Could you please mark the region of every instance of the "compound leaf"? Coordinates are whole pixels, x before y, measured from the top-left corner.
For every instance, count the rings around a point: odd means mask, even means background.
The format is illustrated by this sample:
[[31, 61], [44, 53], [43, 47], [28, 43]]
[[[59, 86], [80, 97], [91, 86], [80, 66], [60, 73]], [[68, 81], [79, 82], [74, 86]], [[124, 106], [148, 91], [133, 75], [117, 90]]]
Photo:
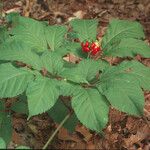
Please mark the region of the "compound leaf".
[[88, 59], [86, 60], [84, 60], [82, 61], [74, 67], [70, 68], [68, 68], [64, 69], [64, 70], [61, 74], [62, 76], [68, 80], [70, 80], [74, 82], [81, 83], [87, 83], [93, 79], [96, 75], [100, 69], [99, 70], [100, 66], [99, 61], [96, 61]]
[[115, 67], [110, 67], [104, 71], [101, 75], [99, 84], [98, 85], [98, 89], [103, 92], [103, 93], [107, 98], [113, 107], [117, 108], [121, 111], [137, 116], [142, 115], [143, 111], [144, 103], [144, 98], [143, 93], [140, 87], [142, 87], [145, 89], [149, 89], [150, 79], [149, 81], [150, 72], [150, 68], [146, 67], [140, 63], [135, 61], [127, 62], [126, 61]]

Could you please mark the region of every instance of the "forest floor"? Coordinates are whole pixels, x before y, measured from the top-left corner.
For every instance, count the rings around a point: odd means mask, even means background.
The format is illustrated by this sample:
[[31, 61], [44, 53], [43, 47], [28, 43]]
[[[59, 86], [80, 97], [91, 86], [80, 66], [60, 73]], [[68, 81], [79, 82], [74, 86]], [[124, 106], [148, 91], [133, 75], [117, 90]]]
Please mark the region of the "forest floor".
[[[99, 20], [99, 28], [100, 34], [103, 34], [108, 24], [110, 19], [115, 18], [133, 20], [139, 21], [143, 26], [145, 31], [146, 37], [147, 42], [150, 43], [150, 0], [3, 0], [3, 5], [1, 11], [5, 14], [12, 12], [17, 12], [21, 13], [21, 15], [39, 20], [44, 20], [49, 21], [49, 24], [63, 24], [74, 18], [91, 18], [95, 18]], [[150, 120], [150, 93], [145, 91], [145, 103], [144, 114], [145, 118], [139, 118], [127, 115], [127, 114], [117, 111], [112, 108], [110, 111], [110, 117], [109, 122], [107, 126], [104, 130], [104, 135], [102, 136], [90, 131], [83, 126], [79, 123], [73, 133], [68, 133], [66, 129], [62, 128], [57, 135], [53, 141], [49, 146], [49, 148], [54, 149], [120, 149], [124, 150], [128, 149], [149, 150], [150, 148], [150, 130], [148, 127]], [[43, 114], [35, 117], [26, 122], [27, 116], [22, 115], [17, 113], [13, 115], [13, 136], [8, 148], [14, 148], [18, 145], [25, 145], [35, 149], [43, 148], [42, 147], [59, 124], [54, 123], [52, 119], [49, 118], [47, 114]], [[136, 58], [144, 64], [150, 67], [150, 59], [146, 59], [139, 57]], [[118, 58], [113, 60], [113, 63], [117, 63], [119, 60]]]

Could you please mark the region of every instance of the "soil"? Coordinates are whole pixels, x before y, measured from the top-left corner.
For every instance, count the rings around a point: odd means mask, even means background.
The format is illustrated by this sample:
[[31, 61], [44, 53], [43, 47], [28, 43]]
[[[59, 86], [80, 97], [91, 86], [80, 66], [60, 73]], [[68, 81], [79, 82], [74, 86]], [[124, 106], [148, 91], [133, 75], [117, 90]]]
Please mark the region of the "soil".
[[[69, 0], [71, 1], [65, 0], [3, 0], [3, 6], [1, 9], [2, 14], [4, 15], [10, 12], [17, 12], [21, 13], [21, 15], [39, 20], [44, 20], [49, 21], [49, 24], [67, 24], [70, 19], [77, 18], [95, 18], [99, 20], [99, 28], [100, 34], [103, 34], [108, 24], [110, 19], [115, 18], [133, 20], [139, 21], [143, 26], [145, 31], [146, 37], [147, 42], [150, 43], [150, 0]], [[116, 110], [111, 107], [110, 113], [110, 117], [109, 122], [107, 126], [104, 130], [104, 134], [100, 135], [87, 129], [83, 125], [79, 123], [73, 133], [69, 133], [66, 129], [62, 128], [49, 146], [50, 149], [118, 149], [125, 150], [129, 149], [146, 150], [150, 149], [150, 130], [149, 126], [150, 116], [150, 93], [145, 91], [145, 99], [144, 118], [139, 118], [127, 115]], [[18, 145], [25, 145], [30, 147], [34, 149], [40, 149], [46, 142], [58, 125], [46, 114], [39, 115], [27, 121], [27, 116], [15, 113], [13, 115], [13, 136], [8, 148], [14, 148]], [[150, 59], [144, 59], [139, 56], [135, 58], [140, 61], [146, 65], [150, 67]], [[118, 63], [120, 59], [114, 59], [112, 63]]]

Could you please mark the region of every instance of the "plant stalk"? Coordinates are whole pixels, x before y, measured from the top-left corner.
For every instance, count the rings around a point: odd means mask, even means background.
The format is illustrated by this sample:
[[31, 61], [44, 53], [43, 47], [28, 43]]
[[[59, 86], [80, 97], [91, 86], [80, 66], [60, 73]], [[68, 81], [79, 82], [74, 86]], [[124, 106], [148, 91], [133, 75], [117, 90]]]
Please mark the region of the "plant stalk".
[[55, 136], [60, 129], [63, 125], [70, 117], [72, 114], [73, 113], [69, 113], [62, 121], [54, 132], [50, 137], [47, 142], [43, 147], [42, 149], [44, 149], [42, 150], [46, 149]]

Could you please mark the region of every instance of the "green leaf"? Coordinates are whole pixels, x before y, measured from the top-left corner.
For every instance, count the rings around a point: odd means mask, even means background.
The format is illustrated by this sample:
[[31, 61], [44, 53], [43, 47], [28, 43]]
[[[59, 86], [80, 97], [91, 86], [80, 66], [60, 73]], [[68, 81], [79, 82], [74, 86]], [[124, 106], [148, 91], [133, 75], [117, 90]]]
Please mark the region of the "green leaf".
[[59, 95], [66, 96], [72, 96], [73, 92], [76, 87], [76, 84], [75, 86], [72, 82], [72, 84], [67, 82], [68, 81], [62, 80], [58, 81], [57, 82], [57, 86], [59, 89]]
[[26, 90], [28, 83], [32, 81], [34, 76], [28, 71], [24, 69], [19, 69], [15, 68], [12, 64], [8, 63], [4, 63], [6, 64], [1, 64], [0, 67], [0, 97], [1, 98], [13, 97], [18, 95], [22, 93]]
[[27, 89], [26, 93], [28, 101], [29, 115], [29, 117], [40, 114], [47, 111], [48, 110], [54, 105], [57, 100], [59, 95], [59, 90], [58, 92], [57, 86], [55, 82], [55, 80], [52, 80], [45, 77], [39, 76], [36, 80], [30, 83]]
[[55, 52], [59, 55], [62, 56], [64, 56], [71, 53], [72, 54], [78, 57], [85, 58], [87, 58], [87, 53], [83, 52], [81, 46], [81, 44], [77, 42], [75, 42], [65, 41], [64, 45], [57, 49], [56, 50]]
[[64, 70], [61, 74], [62, 76], [68, 80], [70, 80], [74, 82], [81, 83], [87, 83], [93, 79], [95, 77], [99, 70], [100, 66], [99, 67], [99, 62], [97, 61], [92, 60], [88, 59], [86, 60], [84, 60], [82, 61], [74, 67], [70, 68], [68, 68], [64, 69]]
[[[63, 45], [65, 52], [65, 54], [70, 53], [71, 53], [77, 56], [82, 57], [83, 56], [82, 52], [83, 54], [81, 46], [81, 44], [76, 42], [65, 41], [67, 42]], [[85, 56], [87, 56], [86, 54]]]
[[[60, 122], [66, 117], [68, 113], [70, 113], [69, 111], [64, 104], [60, 99], [58, 99], [54, 106], [48, 111], [49, 116], [56, 122], [58, 123], [62, 123]], [[75, 114], [72, 114], [72, 115], [63, 126], [69, 130], [71, 132], [73, 132], [75, 128], [75, 127], [77, 124], [78, 120]], [[69, 103], [68, 101], [67, 103]]]
[[107, 98], [113, 107], [114, 107], [119, 110], [123, 112], [125, 112], [129, 114], [137, 116], [141, 116], [143, 114], [144, 100], [143, 92], [142, 91], [138, 85], [131, 82], [130, 83], [122, 81], [117, 82], [117, 81], [113, 83], [111, 83], [110, 82], [109, 87], [106, 88], [108, 89], [103, 92], [103, 93]]
[[133, 57], [137, 55], [138, 54], [139, 54], [143, 57], [148, 58], [150, 57], [150, 47], [143, 41], [136, 39], [130, 38], [126, 38], [128, 39], [122, 39], [118, 45], [114, 47], [111, 48], [111, 50], [105, 53], [108, 57], [108, 55], [111, 56], [126, 57], [128, 56]]
[[65, 34], [66, 34], [67, 30], [65, 26], [60, 26], [56, 25], [58, 26], [54, 25], [56, 26], [47, 26], [45, 29], [45, 33], [46, 39], [48, 44], [52, 51], [53, 50], [54, 50], [60, 47], [63, 43]]
[[4, 26], [0, 26], [0, 43], [2, 43], [6, 41], [6, 40], [9, 36], [7, 30], [8, 29]]
[[58, 74], [63, 71], [63, 59], [59, 56], [56, 54], [58, 53], [46, 51], [42, 54], [41, 58], [42, 64], [43, 62], [43, 67], [47, 70], [52, 74], [54, 75]]
[[0, 111], [3, 111], [5, 109], [5, 105], [4, 101], [0, 100]]
[[103, 129], [106, 125], [108, 121], [109, 104], [107, 104], [106, 98], [99, 93], [96, 89], [88, 89], [78, 88], [74, 91], [74, 95], [72, 99], [72, 106], [77, 116], [81, 123], [92, 130], [94, 130], [98, 132]]
[[21, 96], [18, 101], [14, 102], [11, 107], [11, 110], [15, 111], [15, 112], [28, 115], [28, 111], [27, 98], [26, 99], [22, 99]]
[[5, 105], [4, 101], [0, 100], [0, 124], [1, 124], [3, 120], [3, 116], [5, 115], [5, 111], [4, 113], [5, 109]]
[[142, 115], [143, 111], [144, 103], [144, 98], [143, 93], [140, 87], [140, 86], [144, 88], [144, 89], [148, 89], [150, 84], [150, 78], [149, 80], [150, 73], [150, 69], [147, 67], [136, 61], [126, 62], [127, 61], [123, 62], [119, 65], [118, 66], [110, 67], [104, 71], [101, 75], [100, 80], [98, 87], [99, 91], [102, 91], [104, 95], [105, 95], [113, 107], [117, 108], [121, 111], [137, 116]]
[[74, 31], [78, 34], [78, 38], [79, 38], [81, 42], [86, 40], [91, 41], [93, 40], [94, 41], [96, 40], [97, 28], [98, 23], [97, 20], [90, 20], [86, 19], [88, 20], [81, 19], [83, 20], [77, 19], [75, 19], [70, 22], [72, 23], [70, 23], [73, 28], [73, 32]]
[[148, 67], [147, 67], [139, 62], [135, 61], [130, 61], [132, 62], [126, 62], [122, 63], [122, 66], [126, 65], [127, 66], [132, 66], [127, 70], [131, 70], [129, 71], [134, 77], [134, 81], [138, 83], [140, 87], [141, 87], [145, 90], [149, 90], [150, 92], [150, 68]]
[[30, 147], [24, 146], [19, 146], [15, 149], [30, 149]]
[[44, 22], [37, 21], [33, 19], [20, 16], [17, 14], [18, 15], [9, 14], [7, 17], [12, 24], [12, 28], [10, 32], [11, 35], [13, 35], [12, 38], [18, 40], [16, 41], [20, 40], [24, 41], [26, 44], [33, 48], [34, 48], [40, 52], [46, 50], [47, 48], [47, 44], [45, 36], [45, 32], [46, 24], [42, 23]]
[[135, 22], [130, 21], [122, 20], [113, 19], [110, 23], [107, 30], [105, 35], [104, 36], [102, 40], [102, 48], [105, 50], [104, 53], [105, 56], [105, 51], [110, 51], [113, 45], [114, 45], [115, 48], [115, 45], [119, 44], [121, 39], [125, 39], [130, 38], [140, 39], [145, 38], [142, 26], [137, 22], [133, 21]]
[[0, 112], [1, 121], [0, 124], [0, 137], [2, 137], [6, 143], [7, 144], [10, 142], [12, 134], [12, 123], [11, 116], [9, 114]]
[[0, 149], [6, 149], [6, 144], [4, 140], [0, 137]]
[[73, 42], [71, 42], [67, 44], [66, 49], [67, 49], [69, 53], [73, 54], [78, 57], [81, 58], [82, 58], [86, 59], [88, 54], [88, 53], [83, 52], [82, 48], [81, 47], [81, 43]]
[[30, 47], [26, 44], [24, 42], [18, 41], [12, 41], [7, 43], [7, 42], [0, 47], [0, 60], [17, 61], [19, 61], [32, 66], [35, 69], [41, 70], [42, 66], [41, 61], [40, 63], [40, 59], [39, 57], [35, 52], [31, 51], [31, 47]]

